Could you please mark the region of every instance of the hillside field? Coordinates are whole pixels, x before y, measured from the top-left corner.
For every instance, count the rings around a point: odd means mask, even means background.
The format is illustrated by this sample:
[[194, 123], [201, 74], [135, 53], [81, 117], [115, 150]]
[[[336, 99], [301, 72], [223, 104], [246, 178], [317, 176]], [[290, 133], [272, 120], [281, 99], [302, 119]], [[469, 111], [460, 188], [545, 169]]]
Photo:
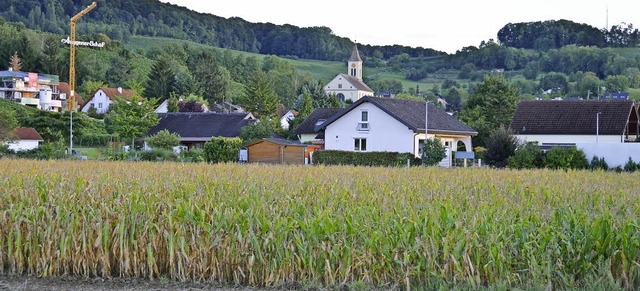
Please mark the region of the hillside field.
[[0, 206], [0, 275], [49, 277], [68, 276], [79, 278], [142, 278], [178, 282], [207, 282], [229, 286], [318, 288], [345, 286], [357, 289], [376, 287], [391, 289], [427, 288], [552, 289], [590, 288], [604, 290], [640, 287], [640, 220], [637, 175], [611, 172], [532, 170], [528, 171], [476, 169], [336, 167], [312, 166], [277, 166], [250, 164], [205, 164], [54, 161], [33, 161], [2, 159], [0, 163]]

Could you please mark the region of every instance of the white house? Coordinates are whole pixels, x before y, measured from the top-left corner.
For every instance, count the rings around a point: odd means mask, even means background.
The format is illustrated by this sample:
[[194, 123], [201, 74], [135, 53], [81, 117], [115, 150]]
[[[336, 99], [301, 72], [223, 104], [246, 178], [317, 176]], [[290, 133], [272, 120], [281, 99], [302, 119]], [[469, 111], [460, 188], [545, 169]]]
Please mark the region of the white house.
[[322, 124], [321, 129], [324, 129], [324, 135], [325, 149], [330, 150], [378, 152], [382, 151], [403, 152], [412, 153], [417, 157], [421, 157], [425, 136], [425, 128], [428, 128], [428, 138], [438, 137], [451, 151], [455, 151], [462, 146], [468, 152], [472, 151], [471, 137], [477, 135], [476, 131], [432, 104], [428, 104], [428, 125], [425, 125], [426, 113], [425, 115], [426, 102], [415, 101], [400, 99], [371, 97], [367, 96], [360, 99]]
[[106, 113], [112, 103], [116, 102], [119, 98], [123, 98], [129, 100], [135, 96], [135, 92], [131, 90], [124, 89], [120, 87], [116, 88], [110, 88], [102, 87], [97, 90], [83, 105], [80, 112], [88, 112], [92, 107], [96, 109], [96, 113]]
[[638, 121], [638, 112], [633, 100], [614, 100], [608, 101], [586, 100], [540, 100], [538, 101], [520, 101], [511, 122], [510, 130], [523, 142], [536, 142], [539, 146], [574, 145], [582, 143], [622, 143], [635, 141], [638, 137], [639, 128]]
[[352, 53], [352, 54], [348, 61], [348, 74], [339, 74], [326, 85], [325, 85], [324, 89], [327, 94], [335, 94], [341, 102], [345, 102], [347, 100], [355, 101], [365, 96], [373, 96], [375, 92], [363, 82], [363, 62], [359, 55], [359, 53], [356, 45], [355, 44]]
[[344, 109], [340, 108], [316, 108], [313, 112], [294, 129], [294, 133], [298, 136], [300, 143], [321, 142], [324, 138], [324, 130], [321, 130], [321, 125], [329, 119]]
[[290, 110], [281, 115], [280, 120], [280, 124], [282, 129], [286, 130], [289, 129], [290, 123], [295, 119], [298, 114], [298, 112], [294, 110]]
[[15, 128], [14, 134], [16, 139], [12, 141], [6, 142], [6, 144], [10, 150], [17, 152], [18, 151], [26, 151], [38, 148], [40, 143], [44, 140], [34, 128]]

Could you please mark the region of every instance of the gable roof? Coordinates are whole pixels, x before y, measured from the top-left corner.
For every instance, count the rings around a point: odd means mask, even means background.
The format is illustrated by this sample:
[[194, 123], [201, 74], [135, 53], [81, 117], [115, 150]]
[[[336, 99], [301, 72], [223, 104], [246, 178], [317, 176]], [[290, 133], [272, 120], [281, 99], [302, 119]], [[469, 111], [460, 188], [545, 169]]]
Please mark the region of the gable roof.
[[118, 98], [123, 98], [127, 100], [131, 100], [136, 94], [133, 90], [126, 89], [122, 89], [122, 93], [118, 92], [118, 88], [100, 87], [95, 93], [84, 102], [83, 107], [87, 104], [94, 98], [98, 91], [102, 90], [105, 94], [112, 102], [116, 102]]
[[[350, 83], [358, 90], [371, 92], [373, 94], [374, 91], [367, 85], [362, 81], [358, 80], [357, 77], [350, 75], [342, 73], [341, 73], [336, 77], [342, 77]], [[340, 89], [343, 90], [345, 89]]]
[[[614, 100], [608, 101], [586, 100], [540, 100], [538, 101], [520, 101], [517, 107], [509, 128], [516, 134], [573, 134], [577, 135], [584, 134], [595, 135], [597, 118], [599, 122], [599, 134], [612, 135], [622, 135], [628, 122], [637, 122], [634, 103], [630, 100]], [[598, 118], [597, 112], [601, 112]]]
[[147, 132], [146, 136], [150, 136], [155, 134], [162, 130], [166, 129], [172, 133], [176, 133], [180, 135], [182, 140], [199, 141], [206, 141], [214, 137], [239, 137], [241, 128], [255, 121], [250, 113], [220, 113], [210, 112], [202, 113], [186, 112], [184, 113], [171, 113], [157, 114], [160, 118], [159, 123]]
[[[58, 85], [58, 91], [61, 93], [65, 93], [68, 99], [70, 96], [70, 91], [69, 84], [66, 82], [60, 82]], [[76, 90], [75, 95], [76, 101], [80, 107], [81, 106], [84, 104], [84, 101], [78, 93]]]
[[43, 141], [43, 139], [39, 134], [34, 128], [17, 128], [13, 131], [18, 140], [30, 140]]
[[301, 134], [312, 134], [318, 132], [315, 125], [319, 120], [323, 119], [327, 120], [338, 113], [344, 109], [340, 108], [317, 108], [304, 120], [300, 123], [298, 127], [294, 130], [294, 134], [298, 135]]
[[[365, 96], [357, 101], [340, 113], [335, 115], [321, 126], [323, 129], [350, 111], [356, 108], [365, 102], [371, 103], [415, 132], [425, 131], [425, 102], [391, 98], [385, 98]], [[478, 135], [476, 131], [445, 112], [429, 102], [428, 107], [428, 131], [435, 133], [461, 134]]]

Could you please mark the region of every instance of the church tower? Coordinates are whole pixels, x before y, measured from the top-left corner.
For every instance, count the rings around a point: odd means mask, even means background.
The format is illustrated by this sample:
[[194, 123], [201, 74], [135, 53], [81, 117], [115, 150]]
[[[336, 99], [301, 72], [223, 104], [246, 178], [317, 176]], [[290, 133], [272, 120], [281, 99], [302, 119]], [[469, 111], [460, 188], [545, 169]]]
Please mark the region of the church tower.
[[363, 77], [362, 70], [363, 62], [359, 54], [359, 52], [355, 43], [354, 46], [351, 56], [348, 61], [348, 75], [350, 75], [356, 77], [359, 81], [363, 81]]

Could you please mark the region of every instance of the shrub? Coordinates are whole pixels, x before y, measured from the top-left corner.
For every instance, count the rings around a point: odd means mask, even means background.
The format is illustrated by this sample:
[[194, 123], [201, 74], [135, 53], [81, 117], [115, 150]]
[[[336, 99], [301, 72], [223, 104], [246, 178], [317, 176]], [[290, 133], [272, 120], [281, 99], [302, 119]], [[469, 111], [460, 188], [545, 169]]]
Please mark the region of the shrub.
[[238, 158], [239, 151], [242, 145], [242, 140], [238, 138], [213, 137], [210, 141], [206, 142], [204, 146], [204, 158], [206, 162], [213, 163], [227, 162], [236, 161]]
[[507, 166], [509, 157], [513, 156], [519, 145], [517, 138], [511, 134], [509, 130], [501, 126], [501, 127], [493, 131], [488, 137], [485, 144], [486, 148], [485, 156], [486, 162], [489, 165], [500, 168]]
[[421, 160], [417, 158], [412, 154], [408, 153], [388, 152], [355, 152], [331, 150], [323, 150], [314, 152], [314, 164], [335, 165], [344, 165], [367, 166], [405, 166], [408, 159], [411, 165], [421, 165]]
[[630, 156], [628, 160], [625, 164], [623, 168], [625, 172], [634, 172], [639, 169], [640, 169], [640, 163], [635, 163]]
[[79, 138], [75, 138], [74, 136], [74, 142], [79, 145], [88, 146], [92, 147], [105, 146], [112, 138], [113, 137], [109, 134], [93, 133], [85, 133]]
[[195, 149], [191, 149], [193, 150], [184, 150], [180, 152], [179, 156], [181, 161], [186, 162], [198, 163], [203, 162], [205, 161], [204, 154], [203, 150]]
[[589, 164], [587, 159], [583, 151], [574, 147], [568, 148], [554, 147], [548, 151], [544, 159], [544, 163], [545, 167], [553, 169], [583, 169], [587, 168]]
[[147, 137], [146, 141], [147, 141], [148, 145], [153, 148], [157, 148], [169, 150], [176, 146], [180, 145], [180, 140], [181, 138], [179, 134], [170, 132], [165, 128], [154, 135]]
[[446, 156], [446, 148], [438, 138], [431, 139], [426, 139], [423, 149], [422, 164], [425, 166], [434, 166], [439, 164]]
[[177, 154], [171, 150], [159, 148], [153, 148], [155, 149], [144, 151], [132, 151], [127, 155], [134, 158], [131, 160], [148, 161], [178, 161], [179, 159]]
[[607, 170], [609, 169], [608, 165], [605, 160], [604, 157], [599, 158], [596, 156], [595, 155], [592, 159], [590, 164], [589, 167], [592, 170]]
[[527, 169], [540, 168], [543, 166], [544, 154], [542, 150], [535, 144], [531, 143], [528, 143], [516, 149], [515, 154], [508, 159], [508, 167], [518, 169]]

